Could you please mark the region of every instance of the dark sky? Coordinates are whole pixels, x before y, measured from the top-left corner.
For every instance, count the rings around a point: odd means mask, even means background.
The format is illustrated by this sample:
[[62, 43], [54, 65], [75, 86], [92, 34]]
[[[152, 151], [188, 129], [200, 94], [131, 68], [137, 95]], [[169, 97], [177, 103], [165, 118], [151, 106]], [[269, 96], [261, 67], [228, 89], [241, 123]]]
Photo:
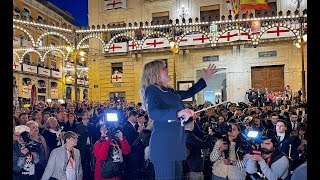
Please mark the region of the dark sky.
[[81, 26], [87, 26], [88, 24], [88, 16], [87, 18], [88, 10], [88, 0], [48, 0], [57, 6], [58, 7], [71, 13], [74, 18], [74, 21], [76, 25]]

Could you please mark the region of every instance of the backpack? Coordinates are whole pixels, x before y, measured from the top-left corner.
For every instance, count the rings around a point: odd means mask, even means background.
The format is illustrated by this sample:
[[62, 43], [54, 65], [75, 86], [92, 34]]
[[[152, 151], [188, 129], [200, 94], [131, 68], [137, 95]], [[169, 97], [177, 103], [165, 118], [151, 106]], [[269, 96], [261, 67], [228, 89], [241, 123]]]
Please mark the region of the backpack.
[[124, 166], [122, 158], [122, 151], [120, 147], [116, 148], [114, 146], [110, 145], [108, 153], [108, 156], [106, 160], [102, 160], [100, 166], [100, 176], [103, 178], [113, 178], [118, 177], [122, 174], [124, 170]]
[[108, 158], [108, 159], [101, 162], [100, 176], [103, 178], [114, 178], [120, 176], [122, 171], [122, 166], [123, 166], [122, 162], [113, 162], [113, 160]]

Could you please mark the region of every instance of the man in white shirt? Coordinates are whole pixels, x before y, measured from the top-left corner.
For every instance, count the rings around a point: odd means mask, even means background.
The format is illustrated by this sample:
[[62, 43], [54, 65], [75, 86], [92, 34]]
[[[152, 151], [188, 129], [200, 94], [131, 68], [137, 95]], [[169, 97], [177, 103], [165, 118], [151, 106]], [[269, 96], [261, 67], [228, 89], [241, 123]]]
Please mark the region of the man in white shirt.
[[278, 149], [286, 154], [292, 161], [293, 165], [292, 165], [290, 170], [293, 170], [298, 164], [299, 156], [298, 149], [297, 151], [299, 144], [299, 138], [296, 136], [290, 136], [290, 135], [286, 133], [287, 128], [287, 124], [286, 121], [282, 120], [279, 120], [276, 125], [276, 129], [277, 135], [279, 140]]

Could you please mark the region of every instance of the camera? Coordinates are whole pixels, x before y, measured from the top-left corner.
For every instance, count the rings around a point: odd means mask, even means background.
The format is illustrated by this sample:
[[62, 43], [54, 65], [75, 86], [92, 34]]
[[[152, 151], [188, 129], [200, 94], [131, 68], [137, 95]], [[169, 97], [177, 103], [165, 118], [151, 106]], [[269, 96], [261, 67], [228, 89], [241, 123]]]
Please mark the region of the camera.
[[114, 138], [116, 133], [117, 133], [118, 130], [120, 130], [120, 128], [116, 126], [116, 122], [117, 123], [119, 119], [118, 118], [118, 114], [114, 112], [109, 112], [105, 114], [103, 118], [101, 123], [106, 124], [108, 128], [108, 135], [110, 138]]
[[249, 131], [246, 136], [244, 133], [241, 133], [243, 140], [239, 146], [239, 147], [237, 150], [237, 152], [238, 156], [242, 157], [246, 154], [252, 154], [261, 155], [262, 153], [260, 150], [259, 146], [256, 144], [260, 144], [262, 142], [260, 133], [257, 131]]
[[214, 122], [210, 122], [212, 129], [214, 132], [218, 137], [219, 138], [223, 138], [223, 135], [226, 135], [226, 137], [228, 132], [232, 132], [232, 128], [231, 124], [227, 123], [228, 122], [220, 123]]
[[39, 143], [32, 140], [31, 141], [30, 134], [26, 131], [25, 131], [20, 134], [22, 138], [26, 144], [24, 145], [29, 151], [30, 152], [37, 152], [39, 147], [40, 147]]

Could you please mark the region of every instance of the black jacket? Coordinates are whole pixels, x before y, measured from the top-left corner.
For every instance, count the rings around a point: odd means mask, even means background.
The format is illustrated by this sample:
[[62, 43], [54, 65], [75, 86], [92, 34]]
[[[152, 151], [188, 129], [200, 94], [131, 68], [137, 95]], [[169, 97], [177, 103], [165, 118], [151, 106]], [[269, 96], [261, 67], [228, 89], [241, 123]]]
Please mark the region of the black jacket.
[[[94, 135], [95, 131], [95, 125], [91, 123], [88, 122], [88, 125], [86, 126], [82, 123], [84, 122], [77, 122], [75, 126], [75, 132], [80, 135], [78, 138], [78, 140], [76, 148], [80, 150], [90, 150], [95, 142], [92, 141], [92, 136]], [[87, 138], [91, 139], [90, 140], [90, 145], [87, 145]]]
[[190, 154], [187, 160], [189, 160], [190, 164], [190, 171], [195, 172], [199, 172], [203, 170], [203, 165], [202, 167], [203, 161], [201, 155], [201, 149], [205, 149], [212, 148], [213, 144], [212, 145], [213, 138], [214, 137], [210, 135], [204, 140], [199, 139], [194, 133], [194, 132], [187, 130], [185, 130], [185, 135], [186, 145], [188, 148], [190, 152]]
[[132, 125], [129, 121], [126, 121], [123, 126], [122, 131], [123, 135], [125, 136], [130, 146], [132, 146], [132, 145], [136, 139], [137, 139], [139, 134]]
[[300, 141], [298, 137], [294, 136], [290, 136], [286, 134], [284, 137], [284, 138], [278, 145], [278, 150], [282, 151], [284, 153], [289, 157], [290, 146], [291, 144], [291, 150], [290, 155], [292, 159], [293, 163], [291, 167], [289, 168], [293, 168], [290, 170], [292, 170], [296, 167], [297, 167], [299, 160], [299, 153], [297, 149], [300, 144], [299, 143]]

